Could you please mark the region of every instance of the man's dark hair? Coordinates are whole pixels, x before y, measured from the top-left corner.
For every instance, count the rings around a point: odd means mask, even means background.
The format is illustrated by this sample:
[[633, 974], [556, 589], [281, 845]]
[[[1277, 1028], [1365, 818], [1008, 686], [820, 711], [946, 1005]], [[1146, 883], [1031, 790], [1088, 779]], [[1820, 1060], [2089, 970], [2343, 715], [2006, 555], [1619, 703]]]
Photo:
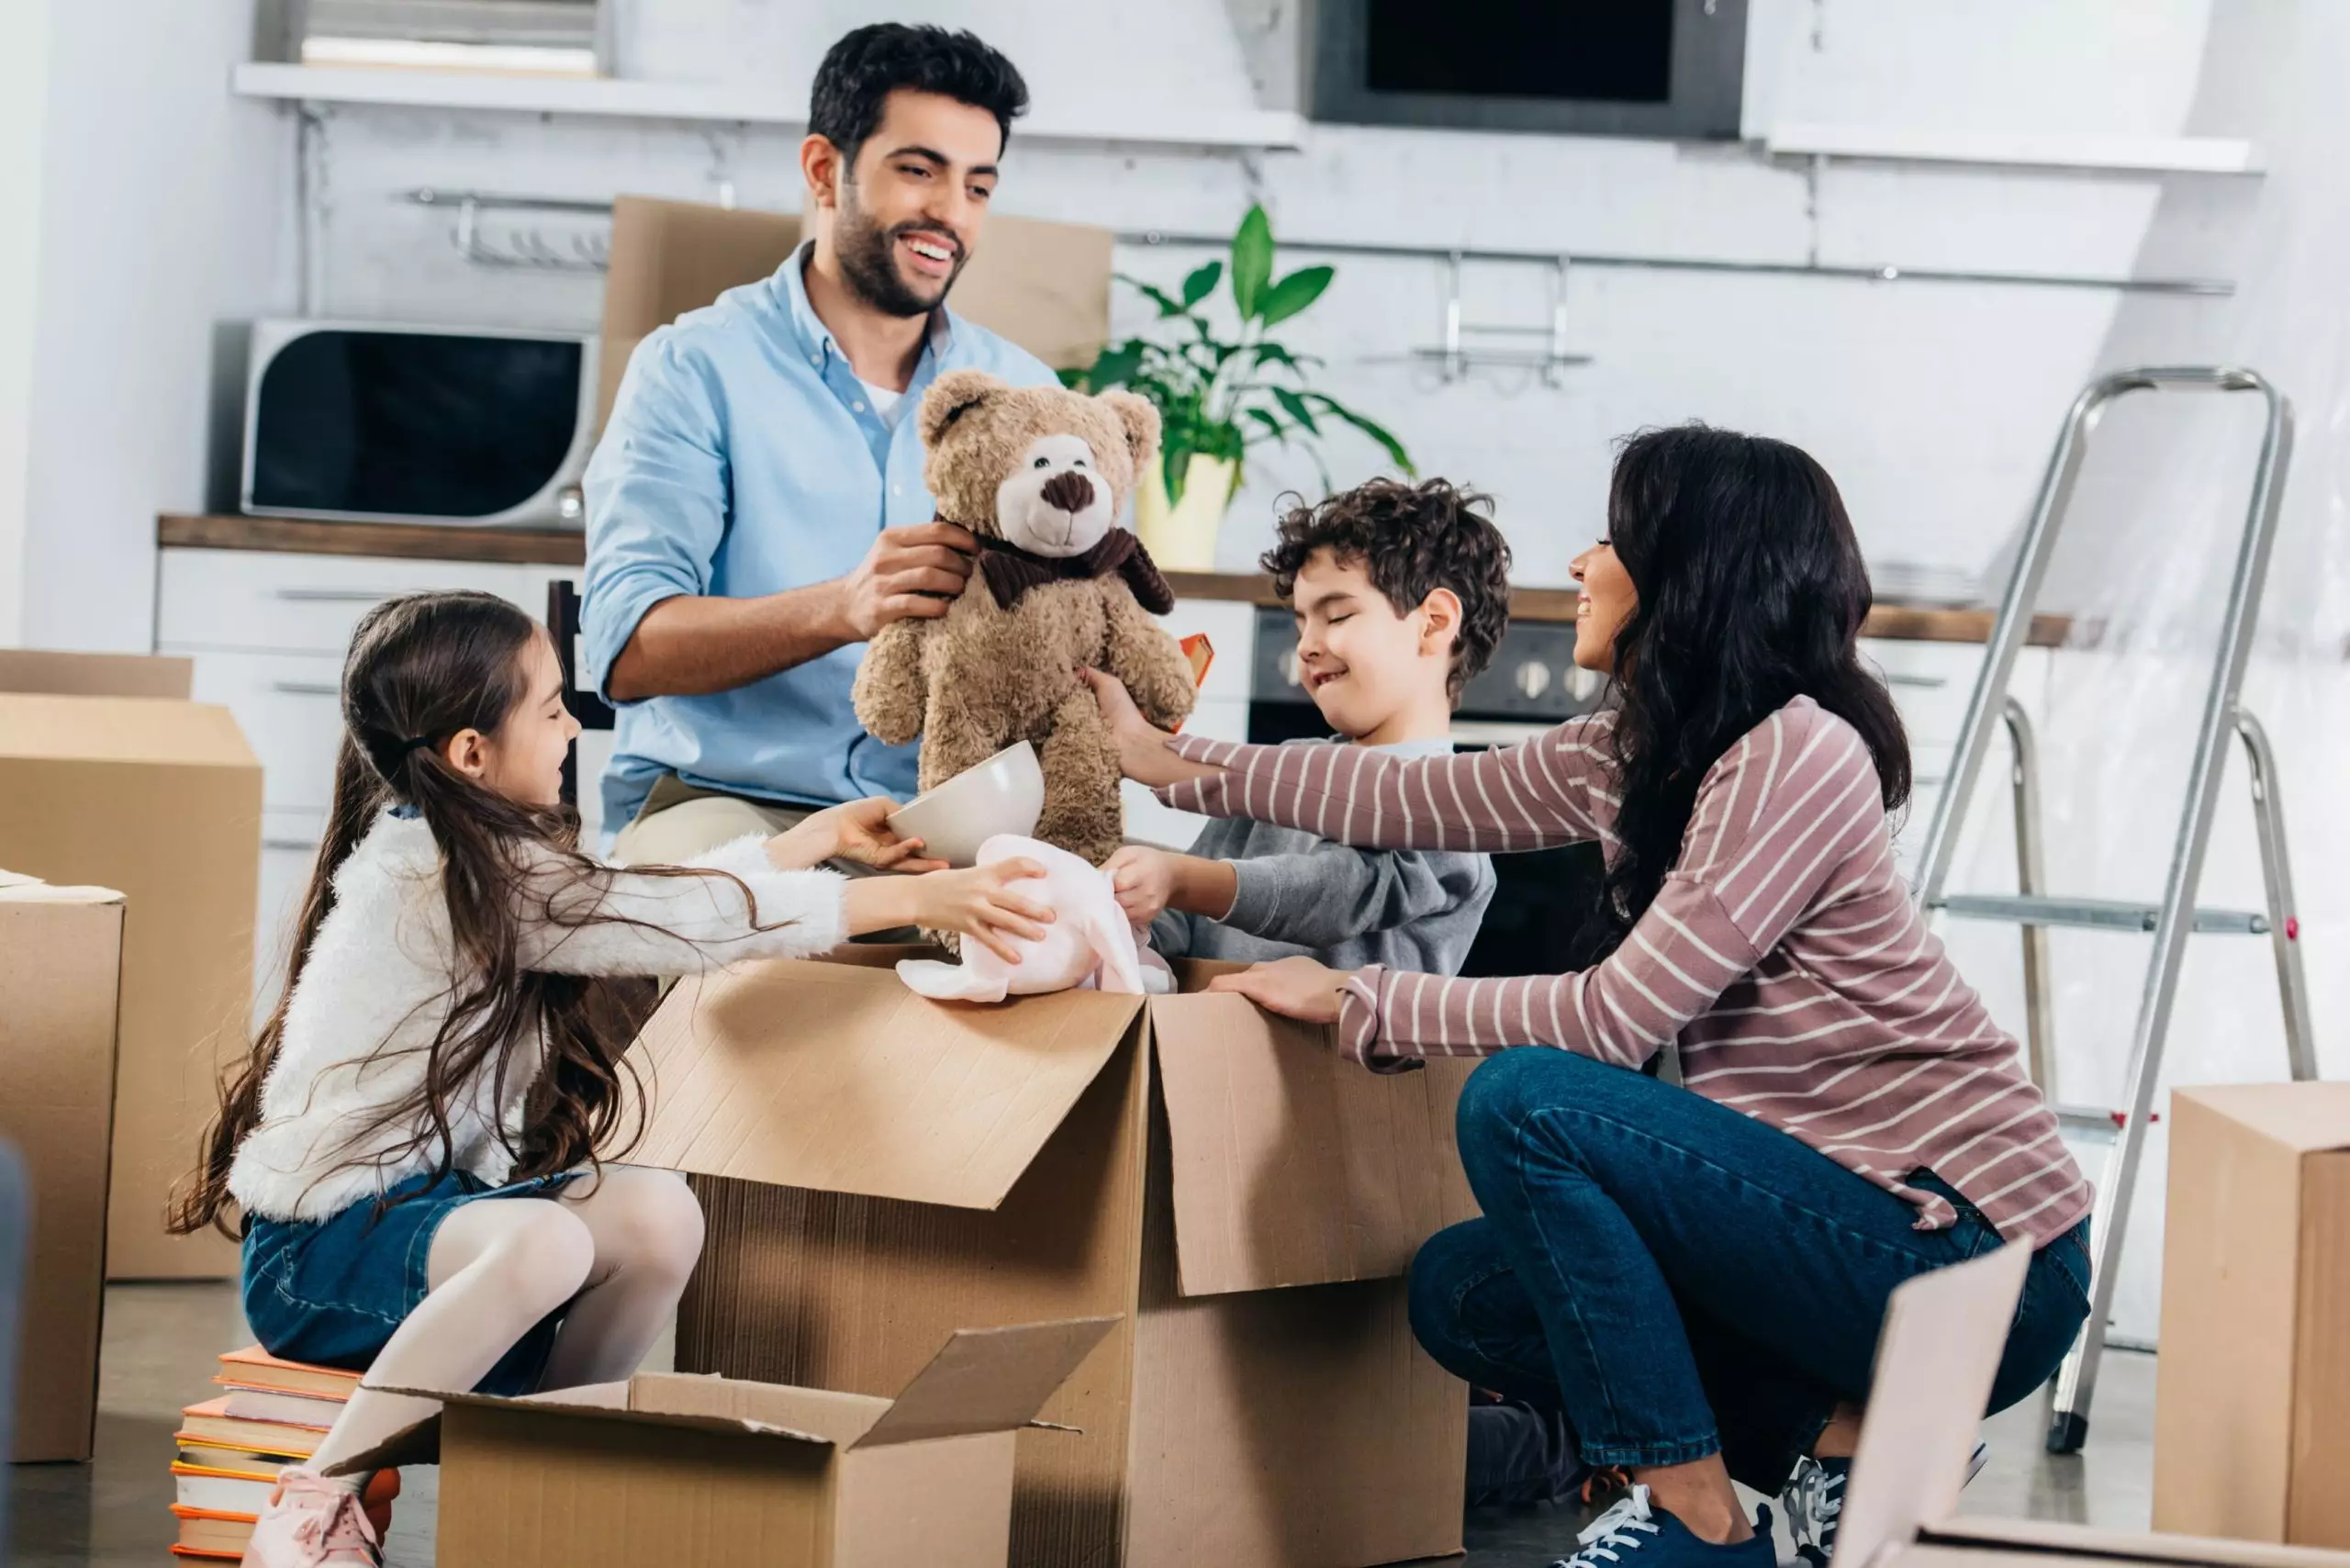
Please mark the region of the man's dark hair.
[[1416, 485], [1382, 478], [1289, 510], [1278, 524], [1279, 543], [1259, 559], [1284, 601], [1292, 596], [1298, 573], [1315, 551], [1326, 549], [1339, 561], [1360, 563], [1373, 584], [1399, 616], [1416, 610], [1437, 588], [1450, 589], [1462, 609], [1449, 685], [1456, 701], [1468, 682], [1487, 666], [1508, 622], [1510, 548], [1490, 516], [1491, 498], [1436, 477]]
[[811, 96], [809, 130], [830, 140], [851, 164], [881, 121], [887, 98], [893, 90], [907, 89], [943, 95], [992, 113], [1007, 143], [1013, 120], [1028, 108], [1028, 92], [1013, 62], [968, 31], [951, 31], [936, 26], [878, 23], [854, 29], [834, 44], [817, 69]]

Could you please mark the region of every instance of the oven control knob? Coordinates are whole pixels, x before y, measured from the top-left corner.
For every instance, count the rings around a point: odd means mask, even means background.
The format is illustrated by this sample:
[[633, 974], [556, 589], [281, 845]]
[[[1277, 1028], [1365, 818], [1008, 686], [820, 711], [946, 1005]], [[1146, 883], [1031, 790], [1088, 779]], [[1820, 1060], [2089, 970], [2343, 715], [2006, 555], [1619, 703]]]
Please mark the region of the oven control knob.
[[1571, 671], [1570, 688], [1572, 698], [1578, 701], [1590, 701], [1599, 694], [1603, 685], [1603, 678], [1599, 673], [1575, 666]]
[[1529, 700], [1539, 699], [1550, 688], [1552, 677], [1548, 666], [1540, 663], [1529, 660], [1521, 664], [1515, 673], [1514, 683], [1518, 692]]
[[1304, 684], [1303, 671], [1296, 653], [1293, 649], [1283, 662], [1283, 672], [1287, 684], [1292, 687], [1298, 687]]

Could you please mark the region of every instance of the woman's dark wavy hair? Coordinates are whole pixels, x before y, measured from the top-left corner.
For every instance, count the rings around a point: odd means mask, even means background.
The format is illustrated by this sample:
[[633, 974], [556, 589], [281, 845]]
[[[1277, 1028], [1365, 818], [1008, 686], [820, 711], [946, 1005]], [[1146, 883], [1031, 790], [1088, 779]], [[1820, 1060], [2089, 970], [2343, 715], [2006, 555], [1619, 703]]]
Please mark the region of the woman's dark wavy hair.
[[[334, 876], [389, 805], [413, 806], [440, 848], [455, 961], [447, 1014], [429, 1047], [424, 1081], [411, 1096], [384, 1111], [376, 1125], [418, 1127], [410, 1141], [368, 1159], [399, 1159], [430, 1150], [442, 1177], [453, 1168], [451, 1106], [487, 1070], [498, 1104], [513, 1072], [532, 1070], [538, 1039], [545, 1052], [514, 1154], [516, 1179], [564, 1170], [625, 1150], [641, 1132], [641, 1097], [622, 1094], [622, 1055], [655, 997], [646, 981], [566, 976], [524, 969], [518, 961], [527, 924], [578, 926], [609, 920], [596, 889], [610, 871], [579, 853], [574, 811], [516, 801], [450, 767], [444, 743], [468, 728], [490, 737], [528, 700], [526, 654], [542, 631], [523, 610], [490, 594], [445, 592], [397, 597], [372, 609], [356, 628], [341, 684], [344, 733], [336, 764], [332, 813], [297, 923], [284, 992], [244, 1058], [221, 1083], [219, 1114], [203, 1137], [197, 1169], [174, 1195], [167, 1222], [174, 1234], [227, 1224], [234, 1202], [227, 1182], [238, 1147], [260, 1122], [262, 1091], [283, 1038], [289, 1005], [336, 896]], [[722, 873], [643, 868], [637, 874], [716, 877]]]
[[1676, 859], [1704, 775], [1740, 738], [1796, 696], [1807, 696], [1857, 730], [1873, 757], [1886, 810], [1897, 811], [1910, 796], [1911, 763], [1904, 730], [1883, 680], [1862, 661], [1856, 642], [1872, 603], [1872, 588], [1850, 520], [1832, 479], [1812, 457], [1787, 442], [1691, 424], [1639, 432], [1623, 442], [1613, 471], [1607, 510], [1609, 540], [1637, 594], [1637, 606], [1615, 636], [1613, 770], [1621, 802], [1615, 827], [1619, 839], [1587, 943], [1593, 961], [1614, 950], [1652, 901]]

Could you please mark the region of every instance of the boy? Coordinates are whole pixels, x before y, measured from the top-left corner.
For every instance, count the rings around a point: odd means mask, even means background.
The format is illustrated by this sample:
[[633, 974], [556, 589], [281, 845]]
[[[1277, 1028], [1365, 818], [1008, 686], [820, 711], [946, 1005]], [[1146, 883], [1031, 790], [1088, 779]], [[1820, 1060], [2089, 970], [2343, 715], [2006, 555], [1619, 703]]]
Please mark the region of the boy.
[[[1435, 479], [1415, 486], [1382, 478], [1289, 512], [1279, 526], [1279, 543], [1260, 561], [1296, 615], [1298, 667], [1309, 695], [1336, 734], [1331, 744], [1375, 745], [1407, 756], [1450, 752], [1450, 714], [1465, 684], [1487, 666], [1506, 625], [1508, 549], [1479, 495]], [[1483, 854], [1359, 849], [1270, 824], [1232, 817], [1209, 823], [1187, 855], [1137, 845], [1122, 848], [1107, 862], [1121, 904], [1159, 953], [1249, 963], [1304, 954], [1337, 969], [1372, 965], [1451, 976], [1466, 958], [1495, 883]]]

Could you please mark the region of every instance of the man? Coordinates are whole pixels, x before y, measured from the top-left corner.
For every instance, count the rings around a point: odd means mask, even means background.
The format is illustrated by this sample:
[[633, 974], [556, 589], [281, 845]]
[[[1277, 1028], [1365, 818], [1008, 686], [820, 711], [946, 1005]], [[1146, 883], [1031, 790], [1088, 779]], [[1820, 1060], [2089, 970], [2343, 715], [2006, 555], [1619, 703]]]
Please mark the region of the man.
[[814, 234], [771, 278], [737, 289], [649, 336], [636, 350], [586, 481], [588, 538], [583, 625], [587, 669], [620, 713], [614, 757], [602, 782], [605, 823], [620, 829], [613, 855], [625, 863], [675, 862], [745, 834], [774, 834], [823, 804], [914, 790], [915, 748], [885, 746], [862, 732], [849, 703], [861, 644], [897, 619], [942, 616], [969, 574], [977, 542], [963, 528], [934, 521], [912, 409], [940, 372], [972, 365], [1018, 385], [1051, 385], [1053, 373], [1034, 356], [946, 310], [944, 301], [977, 244], [1013, 118], [1026, 108], [1026, 87], [1010, 62], [970, 34], [883, 23], [844, 37], [819, 66], [801, 161]]

